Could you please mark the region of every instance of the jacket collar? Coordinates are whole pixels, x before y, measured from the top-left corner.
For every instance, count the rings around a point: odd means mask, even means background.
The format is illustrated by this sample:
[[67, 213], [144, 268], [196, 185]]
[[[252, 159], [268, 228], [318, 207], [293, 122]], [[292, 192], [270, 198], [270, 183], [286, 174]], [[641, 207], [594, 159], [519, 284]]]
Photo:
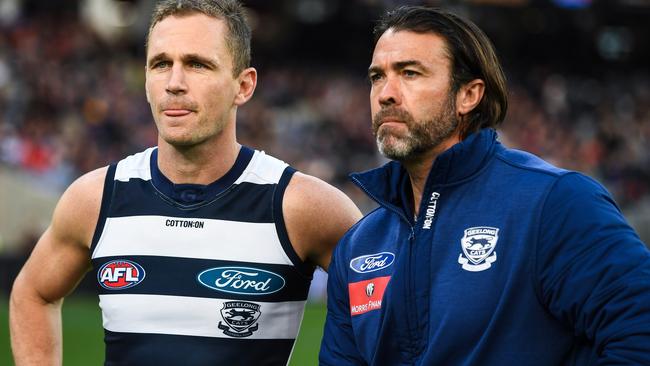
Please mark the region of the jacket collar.
[[[435, 159], [427, 180], [426, 186], [437, 185], [447, 185], [459, 182], [471, 176], [482, 168], [494, 153], [496, 145], [500, 145], [497, 139], [497, 135], [495, 129], [484, 129], [469, 136], [461, 142], [456, 144], [441, 154]], [[391, 161], [381, 167], [364, 172], [351, 174], [349, 178], [373, 199], [383, 205], [394, 206], [395, 209], [404, 207], [404, 192], [410, 190], [408, 174], [401, 163], [395, 161]]]

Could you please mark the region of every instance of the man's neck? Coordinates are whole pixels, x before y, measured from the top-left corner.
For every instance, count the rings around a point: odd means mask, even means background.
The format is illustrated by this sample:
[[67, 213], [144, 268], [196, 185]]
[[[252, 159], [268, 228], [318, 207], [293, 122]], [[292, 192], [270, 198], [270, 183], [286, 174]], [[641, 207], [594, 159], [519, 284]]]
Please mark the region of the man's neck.
[[419, 213], [420, 206], [427, 179], [432, 168], [434, 162], [437, 157], [457, 143], [461, 141], [459, 136], [456, 135], [451, 137], [432, 149], [412, 159], [402, 162], [409, 175], [413, 196], [413, 211], [416, 218]]
[[168, 144], [163, 141], [159, 141], [158, 148], [158, 159], [157, 163], [162, 174], [175, 184], [198, 184], [207, 185], [217, 180], [223, 176], [231, 169], [235, 162], [240, 150], [241, 146], [233, 137], [232, 141], [228, 141], [224, 143], [205, 143], [190, 147], [176, 147]]

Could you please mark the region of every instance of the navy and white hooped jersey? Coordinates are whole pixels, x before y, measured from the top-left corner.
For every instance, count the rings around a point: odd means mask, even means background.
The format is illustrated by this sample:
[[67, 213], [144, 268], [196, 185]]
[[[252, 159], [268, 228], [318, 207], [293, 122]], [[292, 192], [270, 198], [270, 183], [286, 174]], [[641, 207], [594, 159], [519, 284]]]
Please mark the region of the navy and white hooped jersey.
[[157, 148], [152, 148], [128, 157], [109, 167], [105, 183], [99, 220], [91, 247], [93, 272], [96, 277], [105, 333], [106, 365], [250, 365], [284, 365], [288, 362], [301, 322], [314, 267], [301, 261], [289, 242], [282, 214], [282, 199], [287, 185], [295, 170], [282, 161], [243, 146], [234, 165], [226, 175], [210, 185], [172, 184], [157, 168]]

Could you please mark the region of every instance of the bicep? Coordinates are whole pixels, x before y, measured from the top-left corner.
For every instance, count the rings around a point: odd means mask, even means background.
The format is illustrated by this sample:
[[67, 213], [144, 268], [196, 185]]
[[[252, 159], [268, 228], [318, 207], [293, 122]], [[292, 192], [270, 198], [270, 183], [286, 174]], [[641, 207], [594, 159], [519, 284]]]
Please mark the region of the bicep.
[[30, 292], [32, 296], [38, 297], [47, 302], [55, 302], [70, 293], [90, 267], [88, 247], [72, 242], [67, 242], [58, 237], [50, 226], [41, 237], [35, 247], [16, 280], [15, 288], [21, 288]]
[[[556, 317], [572, 327], [576, 334], [581, 334], [602, 349], [612, 345], [615, 339], [625, 339], [626, 347], [632, 349], [639, 335], [638, 325], [650, 323], [650, 256], [647, 249], [627, 223], [605, 190], [594, 182], [579, 175], [565, 176], [550, 194], [544, 209], [537, 254], [537, 270], [542, 300]], [[648, 329], [644, 329], [641, 333], [648, 337]]]

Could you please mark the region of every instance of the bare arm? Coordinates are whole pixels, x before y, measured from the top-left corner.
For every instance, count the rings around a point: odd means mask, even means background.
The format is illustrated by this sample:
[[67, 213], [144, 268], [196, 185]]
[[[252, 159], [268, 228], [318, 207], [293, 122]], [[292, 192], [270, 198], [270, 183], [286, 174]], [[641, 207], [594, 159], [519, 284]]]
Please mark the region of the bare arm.
[[14, 282], [10, 299], [10, 328], [12, 349], [16, 365], [61, 365], [62, 359], [61, 305], [64, 297], [72, 291], [90, 268], [89, 247], [98, 217], [106, 168], [102, 168], [86, 174], [73, 183], [62, 196], [54, 212], [51, 224], [39, 240], [32, 253]]
[[290, 240], [301, 259], [311, 261], [327, 271], [329, 266], [331, 254], [335, 246], [344, 233], [363, 216], [354, 203], [341, 191], [317, 178], [296, 172], [287, 188], [283, 204], [283, 212], [288, 233]]

